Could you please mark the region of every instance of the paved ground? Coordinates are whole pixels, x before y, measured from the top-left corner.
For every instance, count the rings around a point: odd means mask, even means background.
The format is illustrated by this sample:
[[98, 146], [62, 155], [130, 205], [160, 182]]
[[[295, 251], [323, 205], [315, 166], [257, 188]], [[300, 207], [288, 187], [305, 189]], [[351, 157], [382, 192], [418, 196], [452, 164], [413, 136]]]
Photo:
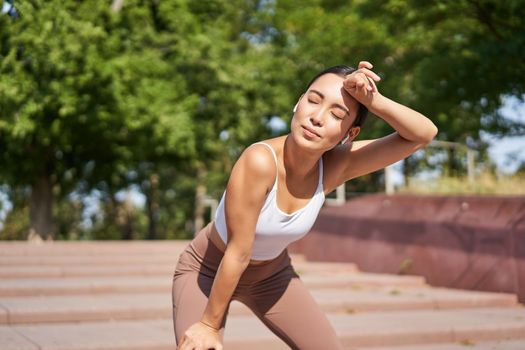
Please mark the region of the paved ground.
[[[158, 242], [57, 242], [34, 246], [24, 242], [0, 242], [0, 349], [90, 350], [97, 349], [175, 349], [171, 312], [171, 284], [173, 271], [179, 255], [187, 242], [176, 241]], [[300, 256], [294, 256], [294, 266], [328, 316], [346, 349], [391, 350], [445, 350], [468, 349], [525, 350], [525, 309], [512, 294], [478, 292], [430, 287], [420, 276], [404, 276], [362, 273], [354, 264], [307, 262]], [[289, 349], [286, 345], [268, 330], [244, 305], [234, 302], [231, 307], [225, 334], [225, 349], [259, 349], [272, 350]]]

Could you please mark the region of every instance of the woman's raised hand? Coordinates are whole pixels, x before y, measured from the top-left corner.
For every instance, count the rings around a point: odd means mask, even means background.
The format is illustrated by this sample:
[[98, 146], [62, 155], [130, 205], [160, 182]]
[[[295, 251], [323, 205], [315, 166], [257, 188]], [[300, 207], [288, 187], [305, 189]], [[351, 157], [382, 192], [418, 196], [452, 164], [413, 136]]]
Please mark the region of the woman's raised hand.
[[219, 331], [201, 322], [198, 322], [189, 327], [184, 334], [184, 335], [177, 347], [177, 350], [207, 350], [211, 349], [218, 350], [222, 350], [223, 348]]
[[374, 93], [378, 92], [375, 82], [381, 81], [381, 78], [371, 70], [373, 66], [370, 62], [364, 61], [359, 62], [358, 69], [347, 76], [344, 81], [343, 85], [346, 91], [359, 102], [367, 106], [371, 103]]

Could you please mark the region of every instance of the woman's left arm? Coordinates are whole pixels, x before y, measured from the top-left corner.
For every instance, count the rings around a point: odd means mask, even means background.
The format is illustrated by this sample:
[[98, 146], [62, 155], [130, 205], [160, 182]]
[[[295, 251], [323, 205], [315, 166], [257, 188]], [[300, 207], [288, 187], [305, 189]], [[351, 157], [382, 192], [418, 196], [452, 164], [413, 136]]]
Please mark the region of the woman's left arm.
[[344, 158], [345, 167], [342, 175], [341, 182], [378, 170], [407, 157], [419, 149], [431, 142], [436, 135], [438, 130], [432, 121], [420, 113], [408, 107], [389, 99], [378, 92], [374, 82], [378, 80], [377, 76], [371, 71], [372, 65], [367, 62], [360, 62], [359, 70], [351, 74], [344, 82], [345, 89], [357, 100], [364, 105], [373, 113], [386, 122], [396, 130], [394, 133], [378, 139], [350, 142], [338, 148], [335, 153]]
[[408, 141], [421, 144], [428, 144], [437, 135], [437, 128], [432, 121], [420, 113], [394, 101], [376, 92], [371, 104], [368, 107], [370, 112], [376, 115], [393, 127], [400, 136]]

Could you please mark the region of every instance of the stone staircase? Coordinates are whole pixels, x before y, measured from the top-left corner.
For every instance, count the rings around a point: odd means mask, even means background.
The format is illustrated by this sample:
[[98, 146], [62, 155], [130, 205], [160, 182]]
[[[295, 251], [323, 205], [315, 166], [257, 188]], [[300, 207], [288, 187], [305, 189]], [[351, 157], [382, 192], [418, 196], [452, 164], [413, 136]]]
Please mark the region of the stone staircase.
[[[132, 349], [176, 349], [171, 314], [171, 287], [173, 271], [180, 253], [188, 241], [134, 241], [130, 242], [57, 242], [33, 245], [23, 242], [0, 242], [0, 349], [90, 350], [95, 349], [127, 350]], [[479, 292], [430, 287], [421, 277], [363, 273], [354, 264], [309, 262], [296, 255], [293, 259], [296, 270], [330, 319], [346, 349], [393, 350], [496, 349], [525, 350], [525, 309], [512, 294]], [[225, 333], [225, 350], [262, 349], [268, 350], [289, 349], [286, 345], [268, 330], [244, 305], [234, 302], [231, 306]]]

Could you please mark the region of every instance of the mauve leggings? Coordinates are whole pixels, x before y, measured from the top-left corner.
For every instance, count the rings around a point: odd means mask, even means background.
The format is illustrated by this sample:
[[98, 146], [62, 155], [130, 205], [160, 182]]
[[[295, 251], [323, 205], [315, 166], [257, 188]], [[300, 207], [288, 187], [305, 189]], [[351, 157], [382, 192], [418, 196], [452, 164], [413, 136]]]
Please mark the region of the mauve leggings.
[[[277, 257], [260, 265], [249, 265], [242, 275], [231, 299], [244, 303], [274, 333], [292, 348], [302, 350], [343, 349], [333, 328], [292, 267], [287, 249]], [[209, 239], [211, 223], [201, 230], [180, 256], [174, 275], [172, 293], [174, 329], [177, 343], [188, 327], [200, 320], [203, 314], [214, 279], [223, 254]], [[222, 321], [222, 332], [226, 323], [227, 314]]]

